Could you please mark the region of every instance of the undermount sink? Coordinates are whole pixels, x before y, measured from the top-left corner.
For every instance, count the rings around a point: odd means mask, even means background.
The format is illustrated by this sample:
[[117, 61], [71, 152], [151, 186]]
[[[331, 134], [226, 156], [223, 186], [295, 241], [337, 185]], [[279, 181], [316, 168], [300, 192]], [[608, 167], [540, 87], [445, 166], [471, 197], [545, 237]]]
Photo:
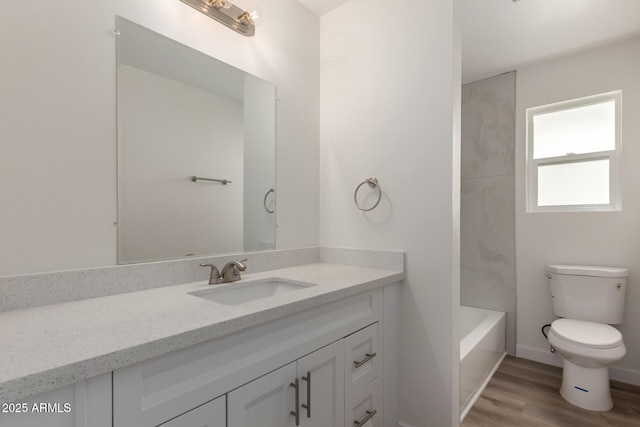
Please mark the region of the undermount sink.
[[216, 288], [197, 291], [188, 293], [191, 295], [224, 305], [237, 305], [256, 300], [283, 294], [307, 288], [316, 284], [301, 282], [279, 278], [268, 278], [244, 283], [240, 282], [236, 282], [217, 289]]

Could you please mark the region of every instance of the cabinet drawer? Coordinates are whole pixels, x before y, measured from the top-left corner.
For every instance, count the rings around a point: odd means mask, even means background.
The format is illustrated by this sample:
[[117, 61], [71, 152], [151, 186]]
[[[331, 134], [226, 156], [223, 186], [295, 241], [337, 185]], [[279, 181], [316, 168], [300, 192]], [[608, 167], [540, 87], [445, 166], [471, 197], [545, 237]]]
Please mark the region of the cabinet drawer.
[[378, 340], [379, 335], [377, 322], [345, 338], [345, 394], [348, 399], [351, 396], [373, 380], [380, 376], [381, 366], [381, 358]]
[[381, 386], [380, 379], [376, 379], [349, 399], [346, 404], [345, 409], [345, 427], [383, 427], [382, 399], [381, 396]]
[[167, 422], [160, 425], [159, 427], [226, 427], [226, 396], [222, 396]]

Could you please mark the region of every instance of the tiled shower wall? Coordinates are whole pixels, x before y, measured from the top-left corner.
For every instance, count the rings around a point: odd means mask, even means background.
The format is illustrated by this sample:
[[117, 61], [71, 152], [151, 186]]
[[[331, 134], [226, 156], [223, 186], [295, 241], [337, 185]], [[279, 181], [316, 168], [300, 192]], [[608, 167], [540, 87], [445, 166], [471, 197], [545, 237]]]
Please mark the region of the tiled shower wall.
[[516, 300], [515, 247], [515, 72], [511, 72], [462, 86], [461, 216], [461, 304], [500, 311], [507, 313], [507, 351], [515, 355], [515, 322]]

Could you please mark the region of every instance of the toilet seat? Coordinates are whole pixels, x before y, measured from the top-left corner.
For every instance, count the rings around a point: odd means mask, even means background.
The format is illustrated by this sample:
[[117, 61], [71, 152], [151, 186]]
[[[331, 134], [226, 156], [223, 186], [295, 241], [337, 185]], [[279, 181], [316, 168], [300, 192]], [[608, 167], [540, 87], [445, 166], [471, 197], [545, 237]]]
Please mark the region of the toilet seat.
[[622, 334], [615, 328], [609, 325], [599, 323], [563, 318], [553, 322], [551, 326], [550, 333], [560, 340], [569, 343], [583, 347], [598, 349], [608, 349], [617, 347], [623, 345]]

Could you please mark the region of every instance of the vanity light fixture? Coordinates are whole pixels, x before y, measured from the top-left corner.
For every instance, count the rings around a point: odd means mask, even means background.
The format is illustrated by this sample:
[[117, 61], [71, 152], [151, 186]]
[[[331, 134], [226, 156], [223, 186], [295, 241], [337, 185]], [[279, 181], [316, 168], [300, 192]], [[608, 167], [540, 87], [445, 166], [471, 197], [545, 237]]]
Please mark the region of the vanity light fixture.
[[237, 32], [246, 36], [253, 36], [255, 33], [255, 26], [262, 22], [262, 12], [256, 8], [250, 9], [245, 11], [234, 4], [234, 0], [180, 0], [183, 2]]

